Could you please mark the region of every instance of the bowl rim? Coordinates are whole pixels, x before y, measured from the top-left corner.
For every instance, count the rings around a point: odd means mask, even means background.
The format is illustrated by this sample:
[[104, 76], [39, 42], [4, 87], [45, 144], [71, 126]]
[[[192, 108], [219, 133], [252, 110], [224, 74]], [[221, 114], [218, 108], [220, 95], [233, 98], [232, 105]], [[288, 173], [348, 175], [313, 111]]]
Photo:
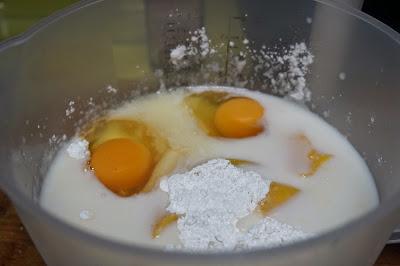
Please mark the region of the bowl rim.
[[[289, 256], [300, 251], [310, 249], [332, 239], [336, 239], [338, 235], [345, 235], [359, 228], [374, 224], [392, 214], [400, 208], [400, 190], [385, 201], [380, 201], [378, 207], [351, 221], [341, 226], [310, 239], [290, 244], [285, 246], [266, 249], [262, 248], [238, 252], [226, 251], [215, 253], [197, 253], [195, 254], [178, 250], [166, 251], [159, 248], [147, 247], [136, 244], [124, 243], [91, 233], [65, 222], [61, 219], [53, 215], [38, 205], [12, 185], [0, 182], [0, 187], [10, 198], [17, 207], [17, 209], [28, 213], [33, 216], [39, 216], [54, 228], [77, 239], [84, 241], [95, 246], [101, 245], [102, 248], [149, 258], [175, 261], [200, 260], [207, 262], [235, 261], [245, 259], [259, 259], [277, 257], [284, 254]], [[107, 1], [108, 0], [84, 0], [57, 11], [40, 21], [23, 33], [8, 39], [0, 43], [0, 52], [25, 43], [37, 33], [43, 30], [48, 26], [57, 21], [84, 8]], [[365, 22], [388, 36], [394, 41], [400, 44], [400, 34], [388, 26], [374, 18], [359, 10], [354, 8], [347, 4], [330, 0], [309, 0], [338, 10]]]

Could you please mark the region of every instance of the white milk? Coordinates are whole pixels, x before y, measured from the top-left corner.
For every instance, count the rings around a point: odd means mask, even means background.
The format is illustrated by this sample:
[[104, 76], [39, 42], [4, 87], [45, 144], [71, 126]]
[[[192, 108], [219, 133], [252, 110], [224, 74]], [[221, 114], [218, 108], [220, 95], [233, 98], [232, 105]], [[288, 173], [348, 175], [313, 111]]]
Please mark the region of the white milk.
[[[353, 147], [340, 133], [317, 116], [299, 106], [276, 97], [241, 89], [223, 88], [213, 88], [213, 90], [227, 90], [256, 99], [265, 107], [266, 131], [255, 137], [236, 140], [210, 138], [198, 129], [194, 120], [183, 106], [181, 102], [186, 93], [182, 91], [155, 95], [138, 99], [110, 112], [110, 117], [140, 119], [160, 130], [173, 146], [186, 148], [191, 155], [181, 164], [181, 168], [213, 158], [237, 158], [257, 162], [257, 166], [247, 166], [268, 178], [280, 182], [293, 185], [302, 191], [287, 203], [271, 211], [270, 216], [280, 221], [297, 227], [306, 232], [316, 234], [332, 229], [365, 213], [378, 205], [378, 196], [373, 179], [365, 163]], [[163, 247], [167, 244], [179, 244], [176, 226], [172, 225], [165, 230], [158, 239], [151, 239], [151, 230], [155, 220], [164, 214], [168, 201], [168, 195], [158, 189], [151, 193], [123, 198], [114, 194], [102, 185], [90, 171], [84, 171], [84, 161], [70, 158], [66, 151], [68, 144], [58, 152], [42, 187], [40, 203], [47, 210], [66, 221], [95, 234], [124, 242]], [[326, 163], [311, 177], [303, 178], [289, 166], [289, 155], [292, 148], [289, 139], [297, 134], [303, 134], [308, 137], [315, 149], [322, 152], [333, 154], [333, 158]], [[256, 213], [241, 223], [244, 228], [260, 218]], [[84, 219], [80, 218], [81, 211], [87, 211], [90, 215]], [[198, 87], [190, 90], [202, 91], [206, 88]]]

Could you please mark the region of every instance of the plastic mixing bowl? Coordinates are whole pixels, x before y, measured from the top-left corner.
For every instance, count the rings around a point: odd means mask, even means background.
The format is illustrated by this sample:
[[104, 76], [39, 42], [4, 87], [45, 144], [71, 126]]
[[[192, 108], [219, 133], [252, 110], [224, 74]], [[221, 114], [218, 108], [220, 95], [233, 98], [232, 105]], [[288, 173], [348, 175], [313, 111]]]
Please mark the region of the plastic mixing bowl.
[[[372, 265], [394, 228], [400, 221], [400, 161], [399, 142], [400, 128], [396, 122], [400, 109], [398, 102], [400, 95], [400, 36], [388, 27], [368, 16], [347, 6], [327, 1], [298, 0], [264, 1], [173, 1], [106, 0], [102, 1], [84, 1], [43, 21], [23, 35], [0, 44], [0, 185], [14, 203], [23, 222], [45, 261], [50, 265], [299, 265]], [[52, 136], [73, 135], [76, 122], [85, 115], [75, 111], [72, 119], [65, 118], [65, 108], [72, 99], [79, 110], [85, 110], [85, 104], [91, 96], [97, 102], [104, 101], [111, 105], [140, 92], [145, 93], [156, 90], [163, 84], [167, 86], [205, 84], [212, 82], [221, 85], [231, 85], [225, 77], [193, 79], [202, 67], [198, 65], [179, 75], [169, 68], [168, 57], [171, 48], [186, 40], [188, 31], [204, 26], [214, 43], [249, 39], [254, 47], [279, 45], [284, 46], [305, 40], [316, 57], [308, 81], [313, 97], [310, 106], [314, 112], [325, 115], [327, 121], [344, 133], [365, 159], [375, 179], [380, 198], [380, 207], [341, 227], [310, 240], [279, 248], [232, 253], [204, 254], [191, 254], [180, 252], [170, 252], [114, 242], [73, 227], [54, 217], [39, 206], [37, 200], [43, 178], [56, 148], [49, 140]], [[98, 91], [109, 84], [119, 88], [119, 94], [111, 97]], [[252, 84], [249, 89], [259, 89], [262, 84]]]

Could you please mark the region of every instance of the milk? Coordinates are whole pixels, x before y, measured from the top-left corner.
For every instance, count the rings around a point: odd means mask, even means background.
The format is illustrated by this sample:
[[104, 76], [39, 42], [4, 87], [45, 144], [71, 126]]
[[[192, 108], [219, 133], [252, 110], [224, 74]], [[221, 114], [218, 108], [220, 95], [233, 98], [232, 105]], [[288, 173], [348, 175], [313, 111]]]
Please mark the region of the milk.
[[[232, 139], [212, 138], [204, 134], [197, 126], [195, 121], [182, 103], [183, 98], [187, 95], [188, 90], [181, 90], [144, 97], [135, 100], [109, 112], [109, 118], [140, 119], [161, 132], [170, 142], [173, 147], [184, 147], [188, 154], [175, 171], [184, 171], [196, 164], [212, 158], [235, 158], [248, 160], [257, 163], [245, 167], [256, 171], [266, 178], [297, 187], [302, 191], [291, 200], [270, 212], [270, 216], [280, 221], [297, 227], [308, 233], [319, 234], [333, 229], [369, 211], [378, 205], [378, 196], [373, 179], [365, 163], [355, 149], [337, 130], [309, 111], [288, 101], [261, 93], [240, 89], [217, 87], [212, 90], [225, 90], [255, 99], [265, 107], [265, 131], [258, 136], [242, 139]], [[178, 233], [175, 225], [171, 225], [156, 239], [151, 238], [152, 225], [164, 214], [168, 201], [167, 194], [158, 189], [148, 194], [141, 194], [125, 198], [117, 196], [102, 185], [91, 171], [85, 170], [85, 161], [69, 157], [67, 151], [68, 143], [58, 153], [52, 164], [42, 187], [40, 201], [41, 206], [66, 222], [79, 227], [88, 232], [118, 241], [162, 248], [170, 244], [179, 244]], [[333, 157], [318, 170], [315, 175], [305, 178], [293, 169], [289, 163], [292, 150], [290, 139], [299, 134], [306, 135], [316, 150], [334, 155]], [[246, 228], [260, 219], [260, 215], [255, 213], [240, 222], [242, 228]], [[191, 91], [202, 91], [210, 87], [193, 87]], [[82, 220], [82, 212], [92, 214]]]

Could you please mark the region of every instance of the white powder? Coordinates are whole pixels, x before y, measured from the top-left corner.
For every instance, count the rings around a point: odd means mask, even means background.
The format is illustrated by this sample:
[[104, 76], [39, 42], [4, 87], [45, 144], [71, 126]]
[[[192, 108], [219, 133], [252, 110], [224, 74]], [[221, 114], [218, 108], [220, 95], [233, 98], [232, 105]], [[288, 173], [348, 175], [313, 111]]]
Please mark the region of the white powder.
[[83, 159], [88, 159], [90, 156], [90, 152], [88, 148], [89, 147], [89, 143], [88, 141], [84, 139], [76, 138], [70, 143], [67, 149], [67, 152], [70, 157], [76, 159], [80, 160]]
[[105, 92], [112, 94], [116, 94], [117, 93], [117, 89], [113, 87], [110, 85], [108, 85], [105, 90], [107, 91]]
[[266, 53], [266, 56], [271, 59], [266, 63], [272, 65], [263, 75], [270, 78], [272, 90], [275, 93], [282, 95], [287, 95], [292, 98], [299, 101], [309, 101], [311, 98], [311, 94], [307, 86], [305, 77], [308, 72], [309, 65], [313, 64], [313, 56], [309, 51], [304, 43], [296, 43], [289, 48], [283, 55], [276, 55], [273, 53]]
[[382, 166], [387, 163], [387, 162], [381, 153], [378, 152], [374, 155], [376, 155], [378, 166]]
[[62, 136], [56, 136], [54, 133], [49, 139], [49, 141], [48, 139], [50, 145], [57, 145], [63, 142], [67, 139], [67, 137], [64, 133]]
[[287, 96], [292, 99], [303, 102], [310, 101], [311, 99], [311, 93], [307, 86], [305, 78], [309, 71], [309, 67], [313, 62], [313, 56], [307, 47], [305, 43], [297, 43], [287, 48], [279, 49], [273, 48], [275, 49], [268, 50], [264, 44], [260, 50], [248, 49], [253, 67], [252, 71], [253, 75], [250, 79], [250, 83], [252, 86], [256, 80], [260, 83], [261, 88], [266, 89], [271, 89], [272, 93], [283, 96]]
[[371, 114], [370, 121], [370, 122], [372, 126], [375, 122], [375, 117], [372, 115]]
[[191, 61], [197, 57], [195, 56], [199, 56], [204, 59], [207, 56], [216, 52], [216, 49], [211, 49], [210, 44], [211, 42], [208, 37], [206, 33], [206, 29], [203, 27], [194, 31], [191, 36], [188, 40], [189, 41], [188, 45], [179, 45], [175, 48], [171, 50], [170, 55], [170, 60], [171, 62], [177, 70], [187, 67], [194, 62]]
[[[313, 62], [313, 56], [304, 42], [295, 44], [288, 47], [282, 47], [278, 46], [267, 48], [264, 44], [259, 50], [249, 46], [251, 41], [245, 38], [241, 41], [246, 47], [239, 50], [240, 47], [235, 47], [235, 42], [229, 41], [227, 45], [229, 49], [227, 55], [224, 49], [224, 54], [218, 53], [226, 44], [223, 43], [211, 45], [211, 41], [207, 36], [205, 28], [202, 28], [189, 33], [190, 35], [186, 40], [186, 44], [180, 44], [170, 51], [170, 61], [174, 69], [175, 85], [179, 86], [188, 81], [192, 84], [199, 82], [203, 82], [219, 84], [221, 82], [238, 87], [242, 87], [255, 88], [272, 91], [272, 93], [287, 97], [300, 102], [306, 102], [311, 100], [311, 93], [306, 83], [306, 76], [309, 71], [309, 67]], [[221, 59], [226, 59], [226, 63], [221, 65]], [[200, 75], [198, 69], [194, 66], [200, 66]], [[191, 68], [196, 69], [192, 74]], [[197, 81], [200, 77], [204, 80]], [[182, 73], [178, 72], [182, 69]]]
[[167, 211], [180, 215], [177, 225], [181, 242], [183, 248], [194, 251], [210, 251], [244, 249], [252, 248], [256, 246], [268, 247], [277, 246], [305, 238], [306, 234], [290, 226], [269, 218], [265, 218], [245, 232], [241, 232], [236, 226], [238, 220], [252, 213], [259, 202], [268, 192], [271, 181], [262, 178], [258, 173], [241, 169], [234, 166], [228, 161], [224, 159], [215, 159], [194, 168], [187, 173], [174, 175], [161, 182], [160, 186], [162, 190], [168, 193], [170, 202]]
[[347, 124], [351, 125], [352, 123], [352, 113], [350, 110], [347, 114], [347, 115], [345, 119]]
[[202, 27], [202, 28], [198, 30], [198, 33], [199, 37], [197, 38], [199, 42], [200, 48], [200, 53], [202, 57], [203, 57], [207, 56], [210, 52], [210, 42], [208, 37], [206, 33], [206, 31], [204, 27]]
[[249, 249], [257, 247], [271, 248], [281, 246], [298, 241], [305, 239], [311, 236], [289, 225], [280, 222], [276, 220], [269, 217], [266, 217], [258, 223], [249, 229], [247, 233], [245, 233], [239, 241], [238, 247], [244, 249]]
[[66, 110], [65, 111], [66, 116], [69, 117], [75, 112], [75, 106], [74, 108], [75, 103], [74, 101], [70, 101], [68, 104], [68, 106]]
[[270, 181], [264, 179], [258, 174], [252, 171], [245, 171], [232, 165], [229, 161], [222, 159], [215, 159], [194, 168], [189, 172], [182, 174], [176, 174], [161, 182], [160, 186], [162, 190], [169, 193], [170, 205], [166, 208], [169, 212], [181, 215], [178, 221], [179, 236], [183, 247], [190, 250], [225, 249], [234, 249], [241, 234], [236, 225], [237, 221], [241, 218], [245, 217], [255, 209], [259, 201], [264, 198], [269, 189]]
[[154, 71], [154, 75], [158, 78], [160, 84], [159, 89], [160, 90], [156, 93], [162, 93], [160, 92], [166, 89], [165, 82], [163, 77], [164, 75], [164, 71], [161, 69], [157, 69]]
[[89, 210], [82, 210], [79, 215], [80, 219], [83, 220], [89, 220], [94, 218], [94, 213]]
[[185, 57], [186, 53], [186, 49], [187, 49], [185, 45], [178, 45], [177, 47], [171, 50], [170, 57], [172, 63], [177, 66], [181, 60]]

